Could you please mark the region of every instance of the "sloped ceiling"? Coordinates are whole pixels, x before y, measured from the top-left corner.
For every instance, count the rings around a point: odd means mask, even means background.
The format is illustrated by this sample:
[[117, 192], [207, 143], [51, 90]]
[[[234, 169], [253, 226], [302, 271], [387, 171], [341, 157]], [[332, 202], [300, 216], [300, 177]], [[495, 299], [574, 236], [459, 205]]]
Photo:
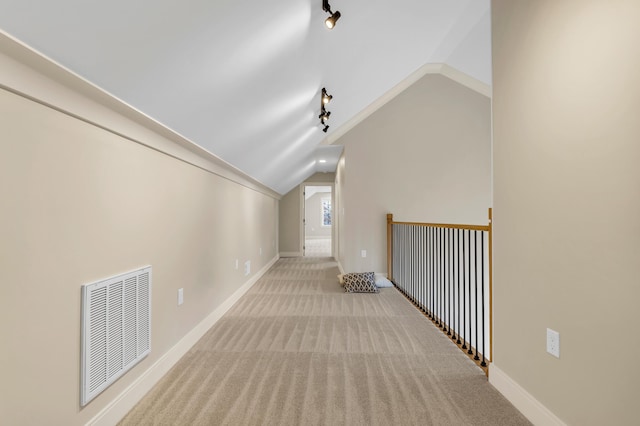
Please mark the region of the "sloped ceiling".
[[[445, 63], [485, 83], [491, 84], [489, 0], [331, 0], [331, 7], [343, 14], [333, 30], [327, 30], [323, 23], [326, 17], [321, 0], [109, 0], [0, 0], [0, 29], [230, 163], [282, 195], [314, 173], [335, 171], [342, 147], [322, 144], [329, 135], [425, 63]], [[333, 95], [329, 132], [323, 133], [319, 123], [320, 93], [323, 86]]]

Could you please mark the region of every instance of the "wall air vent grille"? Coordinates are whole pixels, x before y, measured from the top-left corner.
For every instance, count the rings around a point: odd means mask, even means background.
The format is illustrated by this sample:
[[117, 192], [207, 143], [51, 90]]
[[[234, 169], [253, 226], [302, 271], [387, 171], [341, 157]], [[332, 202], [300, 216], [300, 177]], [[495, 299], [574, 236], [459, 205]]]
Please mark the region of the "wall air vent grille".
[[81, 394], [81, 406], [85, 405], [146, 356], [151, 350], [151, 266], [140, 269], [82, 286]]

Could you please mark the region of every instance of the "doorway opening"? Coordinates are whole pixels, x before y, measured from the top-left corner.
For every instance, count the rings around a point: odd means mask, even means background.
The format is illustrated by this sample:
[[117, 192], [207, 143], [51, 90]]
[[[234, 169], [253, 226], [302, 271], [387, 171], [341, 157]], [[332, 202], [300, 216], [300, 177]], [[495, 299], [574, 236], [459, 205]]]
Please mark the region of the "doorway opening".
[[332, 249], [333, 216], [332, 205], [332, 187], [328, 185], [305, 185], [303, 196], [304, 200], [303, 207], [304, 212], [303, 229], [303, 252], [305, 257], [332, 257]]

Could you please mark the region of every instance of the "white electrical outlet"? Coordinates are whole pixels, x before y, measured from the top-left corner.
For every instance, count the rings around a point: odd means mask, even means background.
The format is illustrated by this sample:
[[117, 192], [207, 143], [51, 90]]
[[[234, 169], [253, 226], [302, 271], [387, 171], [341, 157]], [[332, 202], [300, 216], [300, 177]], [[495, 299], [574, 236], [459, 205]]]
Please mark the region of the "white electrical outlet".
[[179, 288], [181, 289], [178, 289], [178, 306], [182, 305], [184, 302], [184, 297], [183, 288]]
[[547, 347], [546, 349], [548, 353], [560, 359], [560, 337], [559, 333], [551, 329], [547, 328]]
[[251, 261], [246, 261], [244, 265], [244, 275], [246, 276], [250, 274], [251, 272]]
[[235, 259], [235, 269], [238, 270], [239, 268], [239, 260], [237, 259]]
[[262, 247], [260, 247], [259, 252], [260, 256], [262, 256]]
[[361, 256], [362, 258], [366, 258], [367, 256], [367, 251], [365, 250], [361, 250]]

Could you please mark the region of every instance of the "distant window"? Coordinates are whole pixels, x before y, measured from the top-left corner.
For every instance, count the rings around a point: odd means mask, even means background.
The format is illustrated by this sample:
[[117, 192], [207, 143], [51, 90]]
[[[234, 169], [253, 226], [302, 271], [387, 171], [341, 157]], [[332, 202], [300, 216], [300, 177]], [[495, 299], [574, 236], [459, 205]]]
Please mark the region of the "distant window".
[[322, 198], [321, 201], [322, 226], [331, 226], [332, 224], [331, 200], [331, 199], [332, 198]]

